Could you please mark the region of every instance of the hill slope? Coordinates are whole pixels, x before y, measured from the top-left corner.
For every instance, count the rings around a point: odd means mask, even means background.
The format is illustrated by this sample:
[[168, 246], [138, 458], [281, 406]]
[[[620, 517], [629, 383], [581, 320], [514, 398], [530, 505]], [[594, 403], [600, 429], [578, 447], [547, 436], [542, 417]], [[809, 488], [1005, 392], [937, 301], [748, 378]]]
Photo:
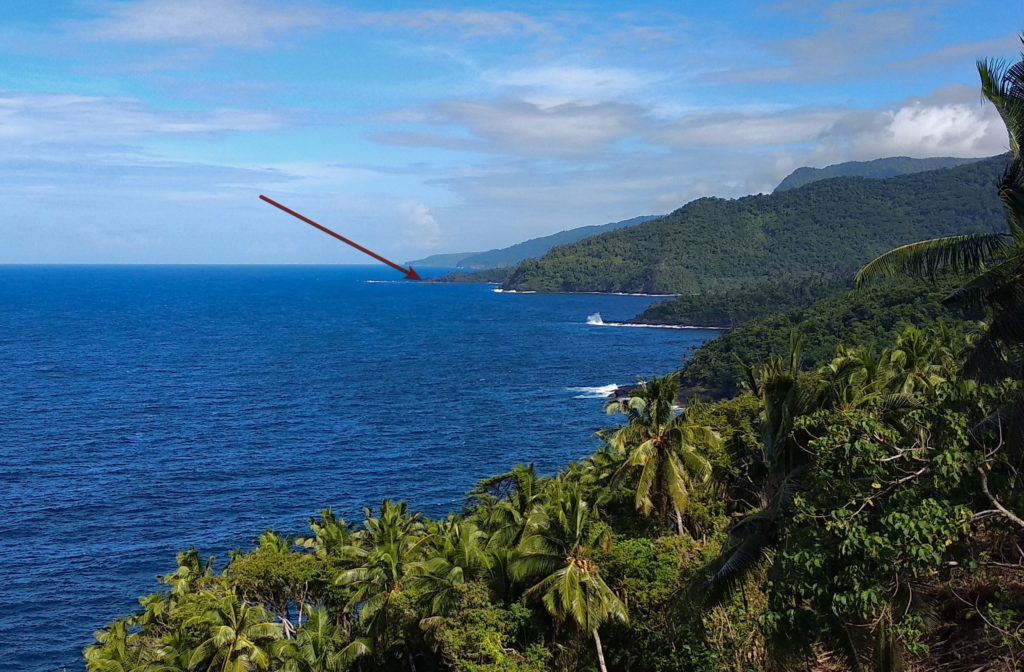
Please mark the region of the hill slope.
[[853, 161], [835, 164], [823, 168], [803, 167], [799, 168], [781, 181], [774, 191], [776, 193], [796, 188], [813, 182], [836, 177], [855, 177], [881, 179], [945, 168], [950, 168], [977, 161], [980, 159], [945, 157], [918, 159], [901, 156], [884, 158], [868, 161]]
[[823, 276], [819, 277], [786, 278], [775, 280], [748, 283], [723, 291], [715, 291], [693, 295], [685, 295], [650, 306], [630, 321], [641, 324], [675, 324], [724, 328], [734, 328], [750, 320], [767, 314], [807, 307], [819, 301], [843, 294], [850, 289], [851, 279], [846, 277]]
[[838, 344], [880, 348], [907, 326], [925, 326], [941, 319], [951, 320], [977, 319], [982, 316], [941, 302], [959, 282], [948, 278], [937, 283], [911, 278], [901, 278], [871, 285], [863, 289], [844, 292], [805, 307], [761, 316], [699, 347], [683, 366], [681, 379], [687, 393], [712, 398], [728, 397], [736, 393], [741, 375], [737, 357], [746, 363], [763, 362], [771, 355], [784, 355], [788, 350], [791, 333], [795, 331], [804, 337], [802, 362], [805, 367], [814, 368], [830, 362]]
[[664, 217], [628, 229], [607, 233], [553, 249], [542, 258], [521, 262], [503, 286], [507, 289], [546, 291], [584, 291], [694, 294], [728, 289], [763, 280], [850, 274], [866, 261], [898, 245], [933, 236], [1002, 230], [1006, 224], [994, 188], [1007, 160], [1000, 156], [952, 168], [880, 180], [837, 178], [816, 182], [795, 190], [730, 200], [711, 198], [698, 199]]
[[584, 226], [529, 240], [504, 248], [490, 250], [485, 252], [440, 254], [409, 262], [412, 266], [428, 267], [451, 267], [473, 270], [512, 266], [525, 260], [542, 256], [556, 246], [573, 243], [592, 236], [641, 224], [659, 217], [654, 215], [647, 215], [601, 225]]

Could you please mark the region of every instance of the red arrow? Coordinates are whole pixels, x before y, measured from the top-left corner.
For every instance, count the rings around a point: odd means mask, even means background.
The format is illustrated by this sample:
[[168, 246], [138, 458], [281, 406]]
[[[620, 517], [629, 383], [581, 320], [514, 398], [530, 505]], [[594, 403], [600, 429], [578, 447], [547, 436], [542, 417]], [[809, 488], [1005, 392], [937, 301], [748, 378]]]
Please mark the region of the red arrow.
[[404, 274], [406, 279], [418, 281], [422, 279], [415, 270], [411, 266], [407, 269], [346, 238], [322, 225], [261, 194], [260, 199], [310, 225], [366, 254]]

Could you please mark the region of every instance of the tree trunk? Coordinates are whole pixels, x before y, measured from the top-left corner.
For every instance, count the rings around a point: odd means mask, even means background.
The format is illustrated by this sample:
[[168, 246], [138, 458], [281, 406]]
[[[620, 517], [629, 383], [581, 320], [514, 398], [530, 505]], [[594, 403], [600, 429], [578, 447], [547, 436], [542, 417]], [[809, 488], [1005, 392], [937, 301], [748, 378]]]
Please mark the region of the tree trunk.
[[416, 668], [412, 651], [406, 643], [405, 647], [407, 658], [409, 664], [410, 672], [416, 672]]
[[600, 637], [596, 627], [593, 631], [593, 637], [597, 653], [600, 672], [607, 672], [607, 668], [605, 662], [603, 649]]
[[677, 531], [679, 535], [684, 535], [684, 527], [682, 515], [678, 508], [675, 508], [675, 516]]

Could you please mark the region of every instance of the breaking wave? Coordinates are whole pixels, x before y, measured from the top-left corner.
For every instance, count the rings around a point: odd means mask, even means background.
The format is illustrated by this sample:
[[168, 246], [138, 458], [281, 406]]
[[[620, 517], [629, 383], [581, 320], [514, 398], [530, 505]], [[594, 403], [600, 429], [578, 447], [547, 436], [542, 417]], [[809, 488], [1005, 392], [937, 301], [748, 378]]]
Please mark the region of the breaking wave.
[[579, 399], [595, 399], [606, 398], [620, 388], [617, 384], [609, 384], [609, 385], [590, 387], [572, 387], [566, 388], [568, 391], [580, 393], [573, 397]]
[[648, 324], [625, 322], [605, 322], [602, 318], [600, 312], [589, 315], [586, 319], [586, 324], [592, 326], [643, 328], [674, 329], [705, 330], [723, 330], [725, 328], [689, 325]]

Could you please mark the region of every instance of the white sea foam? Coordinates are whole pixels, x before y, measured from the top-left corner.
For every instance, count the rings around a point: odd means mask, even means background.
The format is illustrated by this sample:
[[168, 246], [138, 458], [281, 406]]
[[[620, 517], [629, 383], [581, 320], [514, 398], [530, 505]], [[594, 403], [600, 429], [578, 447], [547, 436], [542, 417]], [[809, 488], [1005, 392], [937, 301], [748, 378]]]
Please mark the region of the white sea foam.
[[[621, 292], [587, 292], [583, 291], [579, 292], [563, 291], [548, 291], [542, 293], [551, 294], [584, 295], [613, 296], [650, 297], [659, 298], [670, 298], [680, 296], [680, 294], [674, 294], [670, 293], [664, 294], [637, 293]], [[540, 292], [533, 290], [505, 290], [501, 288], [492, 289], [495, 293], [516, 294], [535, 294]]]
[[676, 325], [654, 324], [648, 324], [621, 322], [605, 322], [600, 313], [595, 313], [588, 316], [586, 320], [586, 324], [591, 326], [614, 327], [643, 328], [673, 329], [696, 330], [725, 330], [722, 328], [691, 325]]
[[590, 387], [572, 387], [566, 388], [568, 391], [580, 393], [573, 398], [580, 399], [591, 399], [606, 398], [613, 393], [620, 387], [616, 384], [609, 384], [609, 385]]

